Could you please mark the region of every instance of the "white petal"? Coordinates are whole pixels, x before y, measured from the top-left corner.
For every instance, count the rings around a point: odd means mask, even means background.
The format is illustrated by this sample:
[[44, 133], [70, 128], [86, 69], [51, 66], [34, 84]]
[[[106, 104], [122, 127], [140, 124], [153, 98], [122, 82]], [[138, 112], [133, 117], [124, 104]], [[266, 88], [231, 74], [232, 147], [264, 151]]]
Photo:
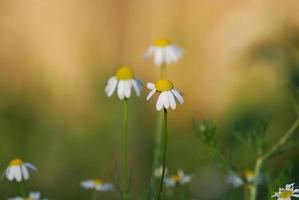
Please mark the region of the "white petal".
[[21, 165], [20, 168], [21, 166], [21, 172], [24, 179], [24, 180], [28, 180], [29, 178], [29, 174], [28, 170], [25, 165]]
[[105, 183], [104, 185], [103, 183], [101, 190], [104, 191], [109, 191], [113, 189], [113, 185], [109, 183]]
[[9, 181], [13, 180], [14, 176], [13, 171], [15, 170], [12, 170], [12, 167], [8, 167], [6, 170], [6, 176]]
[[156, 90], [157, 89], [152, 89], [154, 90], [151, 90], [146, 99], [147, 101], [155, 94]]
[[169, 108], [170, 104], [169, 98], [168, 97], [167, 92], [162, 92], [161, 94], [163, 98], [162, 102], [163, 101], [164, 108], [167, 109]]
[[41, 197], [40, 192], [30, 192], [29, 197], [35, 200], [36, 200], [40, 199], [40, 195]]
[[117, 92], [119, 99], [124, 99], [124, 91], [125, 89], [124, 82], [125, 81], [121, 80], [118, 82], [117, 91]]
[[157, 112], [158, 111], [160, 111], [163, 107], [163, 97], [162, 93], [161, 93], [158, 98], [156, 105]]
[[171, 91], [169, 91], [167, 92], [170, 104], [170, 106], [173, 110], [177, 107], [176, 106], [175, 98]]
[[154, 46], [150, 46], [147, 50], [144, 56], [145, 59], [148, 59], [153, 56], [153, 55], [155, 48]]
[[124, 83], [124, 96], [127, 98], [129, 98], [131, 94], [131, 81], [125, 80]]
[[174, 95], [176, 97], [176, 101], [177, 99], [179, 103], [182, 104], [184, 103], [184, 100], [182, 96], [178, 91], [179, 90], [173, 89], [171, 91]]
[[299, 198], [299, 194], [294, 194], [291, 196]]
[[132, 80], [132, 84], [136, 93], [137, 96], [140, 96], [142, 87], [142, 85], [139, 81], [138, 83], [138, 80]]
[[113, 77], [109, 79], [107, 85], [105, 89], [105, 91], [108, 97], [111, 97], [116, 88], [117, 84], [117, 80], [113, 75]]
[[25, 165], [27, 167], [34, 171], [37, 171], [37, 167], [34, 165], [30, 163], [26, 162]]
[[163, 48], [155, 48], [154, 53], [154, 62], [157, 66], [161, 66], [159, 65], [163, 64]]
[[155, 89], [155, 84], [151, 83], [147, 83], [147, 88], [152, 90]]
[[81, 184], [82, 187], [86, 189], [92, 189], [94, 187], [94, 183], [92, 181], [88, 180], [84, 181], [82, 181]]
[[16, 166], [14, 171], [14, 175], [17, 182], [21, 182], [22, 181], [22, 177], [21, 168], [20, 166]]

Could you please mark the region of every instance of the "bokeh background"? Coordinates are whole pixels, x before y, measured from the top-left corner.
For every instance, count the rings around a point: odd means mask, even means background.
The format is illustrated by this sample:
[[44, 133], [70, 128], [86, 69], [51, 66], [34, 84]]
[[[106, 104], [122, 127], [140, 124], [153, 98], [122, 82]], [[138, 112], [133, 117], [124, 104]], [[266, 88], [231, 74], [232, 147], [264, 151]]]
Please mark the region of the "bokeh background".
[[[193, 181], [190, 185], [190, 194], [193, 199], [220, 199], [229, 188], [225, 183], [226, 172], [218, 168], [214, 161], [209, 160], [209, 151], [201, 145], [192, 125], [192, 121], [212, 120], [217, 127], [219, 139], [223, 141], [224, 150], [230, 148], [230, 130], [235, 121], [265, 117], [269, 125], [267, 140], [270, 146], [288, 128], [295, 118], [294, 96], [298, 82], [299, 52], [299, 2], [295, 0], [102, 0], [0, 0], [0, 168], [2, 172], [12, 158], [22, 158], [37, 165], [39, 170], [26, 185], [28, 190], [39, 190], [47, 197], [58, 200], [75, 199], [89, 199], [90, 193], [80, 188], [80, 180], [99, 177], [109, 181], [117, 181], [121, 177], [122, 149], [122, 103], [115, 97], [107, 98], [103, 92], [107, 80], [122, 64], [131, 66], [136, 76], [145, 82], [158, 80], [159, 71], [150, 60], [145, 62], [143, 55], [149, 45], [157, 38], [166, 37], [185, 49], [185, 56], [180, 62], [167, 68], [169, 77], [185, 95], [185, 104], [169, 113], [169, 138], [168, 167], [172, 173], [180, 168], [193, 175]], [[129, 103], [130, 163], [132, 170], [132, 182], [131, 189], [133, 199], [144, 199], [150, 175], [155, 131], [156, 112], [154, 104], [145, 101], [147, 91], [145, 88], [141, 98], [132, 98]], [[299, 165], [295, 163], [298, 150], [295, 144], [287, 153], [269, 162], [271, 169], [279, 171], [285, 164], [294, 161], [294, 165], [290, 181], [299, 180]], [[255, 155], [246, 146], [238, 145], [237, 168], [253, 168]], [[2, 179], [0, 197], [4, 199], [18, 194], [18, 186]], [[102, 199], [120, 199], [119, 192], [102, 194]]]

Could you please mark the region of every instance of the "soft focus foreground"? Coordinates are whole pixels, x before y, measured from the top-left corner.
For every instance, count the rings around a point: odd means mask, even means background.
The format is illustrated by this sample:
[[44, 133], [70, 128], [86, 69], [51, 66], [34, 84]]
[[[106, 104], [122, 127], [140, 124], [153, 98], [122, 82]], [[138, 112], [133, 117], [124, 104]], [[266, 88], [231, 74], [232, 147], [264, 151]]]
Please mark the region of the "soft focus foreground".
[[[255, 166], [256, 153], [240, 141], [241, 136], [248, 134], [257, 127], [267, 127], [266, 141], [269, 146], [277, 141], [293, 122], [296, 116], [294, 105], [296, 101], [296, 91], [299, 86], [299, 2], [292, 0], [271, 1], [267, 0], [244, 1], [176, 0], [123, 1], [119, 0], [31, 1], [1, 0], [0, 5], [0, 142], [0, 171], [4, 171], [10, 160], [21, 158], [36, 165], [38, 170], [27, 184], [28, 190], [39, 190], [50, 199], [90, 199], [90, 192], [80, 187], [81, 180], [102, 178], [116, 184], [115, 191], [100, 194], [101, 199], [120, 199], [118, 188], [122, 174], [122, 103], [115, 97], [110, 99], [105, 96], [104, 89], [107, 79], [122, 65], [130, 65], [138, 78], [146, 82], [156, 82], [159, 78], [159, 69], [150, 61], [144, 61], [144, 54], [147, 48], [156, 38], [167, 37], [184, 48], [184, 58], [178, 63], [167, 68], [167, 75], [184, 94], [185, 104], [169, 112], [169, 133], [167, 167], [172, 175], [180, 168], [192, 176], [192, 182], [183, 189], [189, 196], [181, 199], [227, 199], [233, 192], [232, 199], [243, 199], [242, 190], [232, 189], [226, 182], [227, 171], [211, 158], [211, 150], [201, 143], [194, 123], [210, 119], [217, 128], [217, 136], [223, 149], [231, 149], [226, 152], [233, 160], [233, 167], [238, 173]], [[139, 98], [132, 98], [129, 103], [129, 161], [131, 169], [131, 199], [145, 199], [150, 178], [156, 118], [155, 103], [146, 103], [146, 88]], [[288, 151], [267, 162], [263, 174], [277, 174], [283, 170], [288, 173], [287, 178], [279, 183], [281, 188], [286, 183], [299, 182], [299, 164], [295, 161], [298, 143], [295, 139]], [[17, 196], [18, 185], [4, 180], [0, 184], [0, 199]], [[270, 186], [260, 191], [271, 190]], [[274, 184], [272, 193], [278, 188]]]

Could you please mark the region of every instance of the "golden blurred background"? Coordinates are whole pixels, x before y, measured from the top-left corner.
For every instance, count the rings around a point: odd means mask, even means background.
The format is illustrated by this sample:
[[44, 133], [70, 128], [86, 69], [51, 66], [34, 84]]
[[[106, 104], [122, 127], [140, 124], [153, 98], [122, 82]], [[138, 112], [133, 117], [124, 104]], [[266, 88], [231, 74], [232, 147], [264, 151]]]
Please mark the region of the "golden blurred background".
[[[114, 97], [110, 99], [105, 96], [104, 87], [109, 77], [113, 75], [120, 65], [130, 65], [136, 76], [146, 82], [157, 81], [159, 69], [149, 60], [144, 60], [144, 54], [147, 48], [156, 38], [167, 37], [184, 49], [185, 55], [181, 61], [167, 68], [169, 77], [185, 95], [185, 104], [170, 114], [170, 135], [169, 165], [174, 170], [180, 167], [199, 175], [193, 186], [195, 199], [217, 199], [217, 196], [203, 196], [199, 193], [207, 188], [207, 173], [211, 182], [217, 180], [219, 172], [202, 160], [201, 152], [194, 153], [194, 148], [198, 149], [195, 135], [192, 131], [191, 119], [211, 119], [221, 126], [225, 126], [235, 113], [258, 106], [269, 109], [273, 115], [274, 133], [278, 133], [289, 125], [294, 116], [288, 70], [283, 61], [272, 59], [254, 59], [253, 52], [263, 46], [269, 44], [283, 50], [278, 54], [285, 58], [283, 48], [296, 35], [299, 25], [299, 1], [295, 0], [146, 0], [43, 0], [0, 0], [0, 125], [1, 135], [0, 166], [3, 171], [10, 158], [21, 157], [35, 163], [40, 168], [27, 188], [40, 190], [51, 199], [84, 199], [88, 197], [87, 192], [79, 189], [79, 180], [100, 176], [111, 180], [120, 171], [121, 155], [121, 136], [122, 104]], [[141, 99], [134, 98], [130, 103], [130, 147], [131, 165], [133, 169], [132, 188], [134, 199], [142, 199], [150, 173], [152, 146], [154, 133], [155, 115], [154, 105], [144, 101], [148, 89], [144, 89]], [[17, 190], [12, 183], [1, 181], [1, 199], [15, 195]], [[214, 190], [223, 191], [225, 186], [217, 183]], [[105, 194], [102, 198], [113, 199]], [[117, 193], [112, 197], [118, 199]], [[297, 45], [294, 52], [298, 53]]]

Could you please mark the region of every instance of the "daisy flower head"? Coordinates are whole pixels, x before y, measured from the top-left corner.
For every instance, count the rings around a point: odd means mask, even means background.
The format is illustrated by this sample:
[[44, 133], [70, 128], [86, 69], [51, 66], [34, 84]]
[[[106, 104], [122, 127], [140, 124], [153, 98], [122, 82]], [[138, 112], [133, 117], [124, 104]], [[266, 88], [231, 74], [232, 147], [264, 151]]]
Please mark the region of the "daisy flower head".
[[172, 187], [178, 185], [183, 185], [188, 183], [191, 182], [191, 177], [190, 175], [186, 175], [182, 170], [178, 170], [177, 174], [169, 176], [165, 178], [165, 184], [168, 186]]
[[128, 67], [127, 66], [123, 66], [117, 70], [116, 74], [109, 79], [105, 88], [105, 92], [109, 98], [113, 95], [114, 91], [117, 91], [117, 94], [120, 100], [130, 98], [132, 89], [133, 87], [137, 96], [140, 96], [142, 87], [142, 82], [134, 77], [133, 71]]
[[276, 193], [271, 197], [277, 197], [277, 200], [291, 200], [293, 196], [294, 197], [299, 198], [299, 189], [294, 189], [294, 187], [295, 183], [291, 183], [293, 184], [286, 184], [285, 188], [280, 188], [278, 192], [274, 192]]
[[160, 66], [166, 64], [170, 64], [175, 63], [182, 58], [183, 54], [183, 50], [179, 47], [171, 42], [170, 40], [165, 38], [161, 38], [154, 41], [154, 43], [150, 46], [146, 52], [145, 57], [147, 59], [152, 57], [156, 66]]
[[90, 180], [85, 180], [81, 182], [81, 186], [86, 189], [94, 189], [92, 190], [107, 192], [113, 190], [113, 185], [112, 183], [104, 182], [103, 180], [99, 179], [88, 179]]
[[30, 192], [28, 197], [26, 198], [20, 197], [8, 198], [8, 200], [48, 200], [46, 199], [42, 199], [41, 196], [40, 192]]
[[[245, 169], [242, 173], [241, 175], [237, 175], [233, 173], [227, 177], [226, 182], [232, 186], [232, 187], [237, 188], [243, 185], [249, 185], [253, 183], [254, 179], [254, 171], [250, 169]], [[262, 184], [264, 180], [262, 173], [260, 173], [260, 175], [258, 177], [258, 184]]]
[[30, 170], [35, 171], [37, 171], [37, 169], [33, 164], [26, 162], [24, 162], [20, 159], [15, 159], [11, 161], [10, 160], [9, 166], [6, 168], [5, 173], [6, 178], [10, 181], [17, 180], [15, 181], [20, 182], [24, 180], [28, 180], [30, 176]]
[[[163, 166], [159, 166], [161, 167], [156, 168], [153, 173], [154, 177], [157, 178], [161, 178], [162, 176], [163, 170]], [[168, 174], [168, 170], [169, 169], [165, 168], [165, 172], [164, 172], [166, 176]]]
[[159, 93], [159, 96], [156, 105], [157, 112], [158, 111], [162, 110], [162, 108], [166, 109], [170, 108], [174, 110], [176, 107], [176, 102], [178, 102], [181, 104], [185, 103], [184, 102], [184, 100], [180, 92], [176, 89], [175, 89], [173, 83], [168, 80], [159, 80], [159, 81], [154, 84], [155, 83], [149, 83], [147, 84], [147, 88], [151, 90], [146, 99], [149, 100], [150, 100], [155, 93]]

